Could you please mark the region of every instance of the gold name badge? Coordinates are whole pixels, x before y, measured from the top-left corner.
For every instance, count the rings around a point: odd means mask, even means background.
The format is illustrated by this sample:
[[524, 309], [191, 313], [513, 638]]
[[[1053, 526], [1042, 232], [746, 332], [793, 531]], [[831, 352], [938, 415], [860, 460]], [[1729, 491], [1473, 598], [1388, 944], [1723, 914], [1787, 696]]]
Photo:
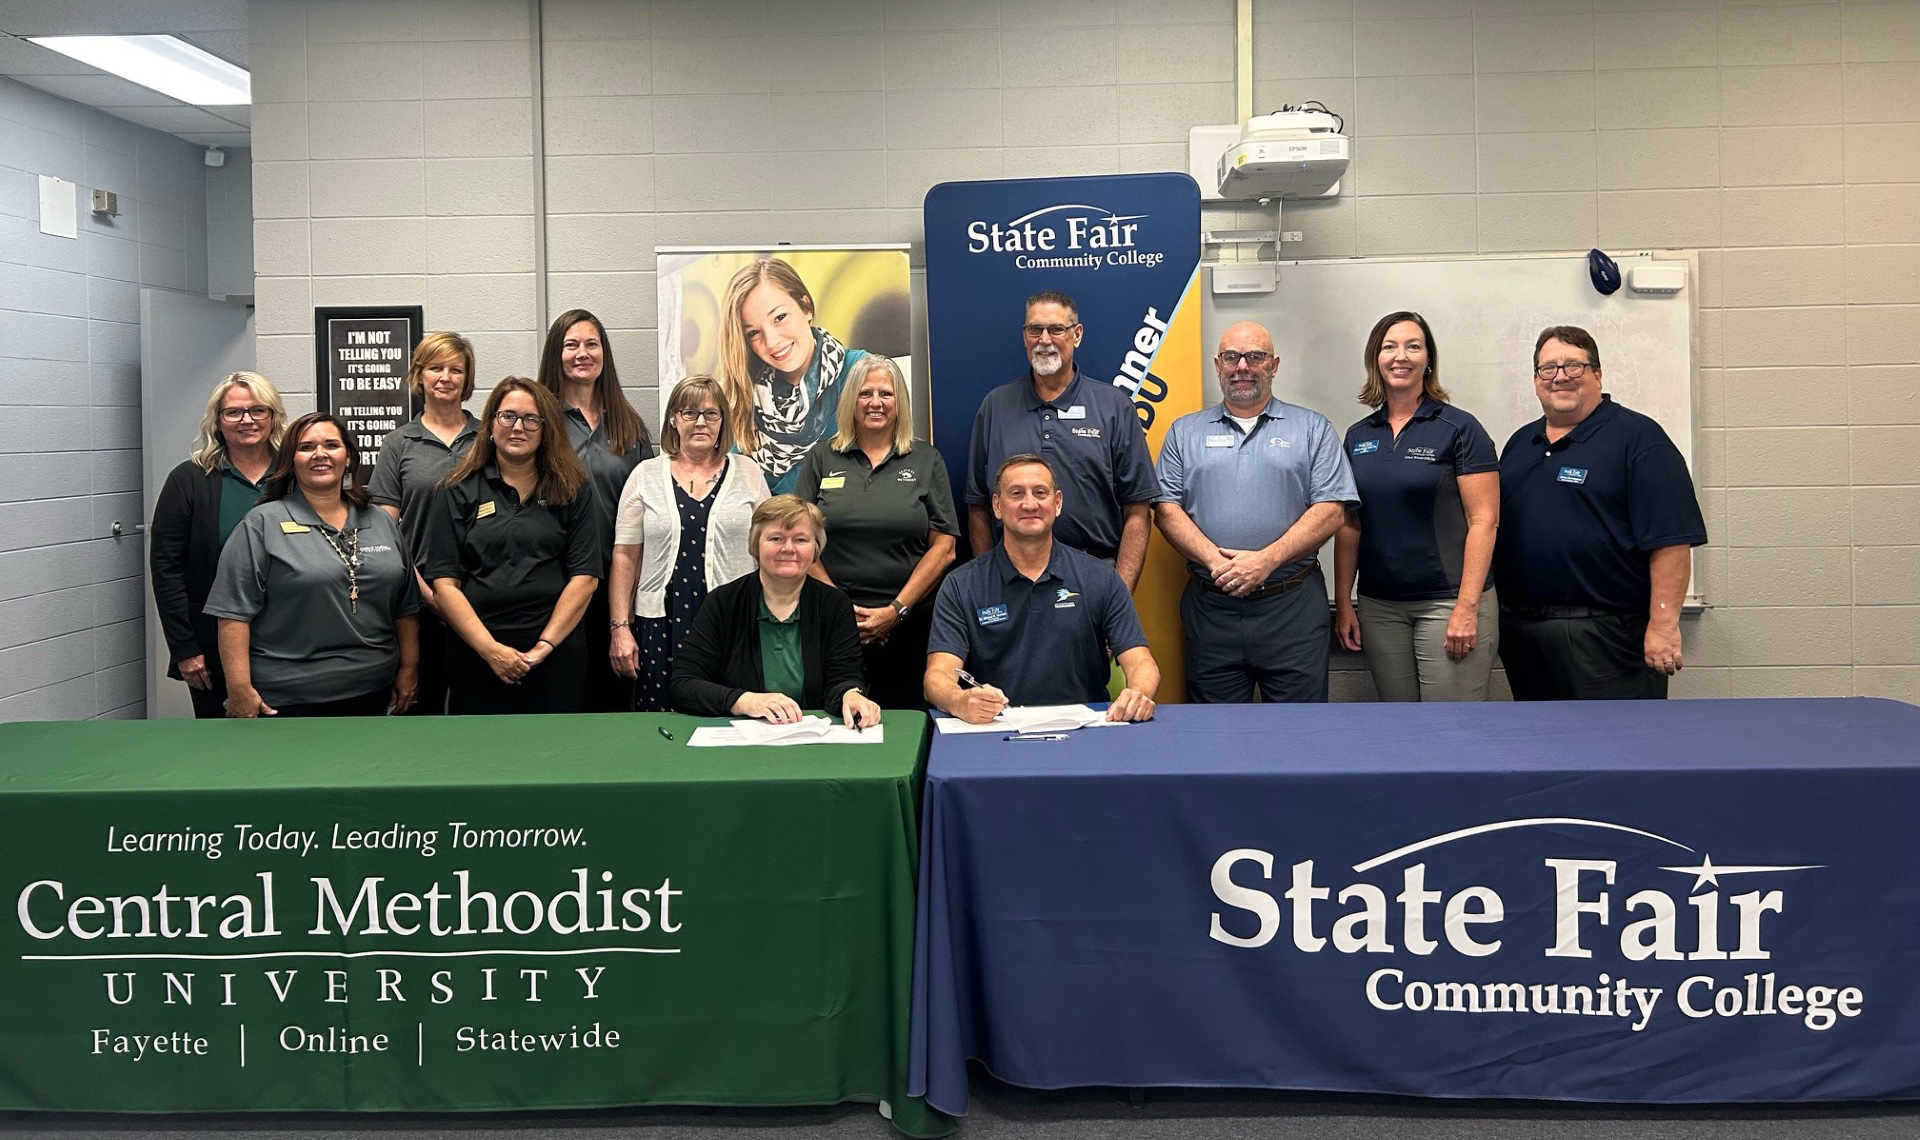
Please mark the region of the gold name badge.
[[495, 501], [490, 500], [480, 504], [476, 512], [476, 519], [492, 516], [496, 512], [497, 506]]
[[310, 527], [291, 520], [285, 520], [280, 523], [280, 527], [283, 533], [292, 534], [307, 533], [311, 531]]
[[845, 476], [833, 476], [822, 479], [819, 485], [822, 490], [841, 489], [845, 486]]

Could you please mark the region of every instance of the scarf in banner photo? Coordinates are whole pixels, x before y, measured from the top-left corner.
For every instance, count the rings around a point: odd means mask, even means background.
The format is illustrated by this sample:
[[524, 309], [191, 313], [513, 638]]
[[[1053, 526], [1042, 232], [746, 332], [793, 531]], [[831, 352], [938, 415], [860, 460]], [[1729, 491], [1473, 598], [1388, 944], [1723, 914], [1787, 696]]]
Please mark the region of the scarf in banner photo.
[[847, 348], [828, 332], [814, 327], [815, 351], [807, 372], [798, 385], [784, 384], [769, 366], [757, 366], [754, 378], [754, 404], [760, 443], [749, 455], [762, 467], [771, 490], [776, 494], [791, 490], [795, 467], [816, 442], [833, 434], [840, 388], [849, 365], [868, 355], [864, 350]]

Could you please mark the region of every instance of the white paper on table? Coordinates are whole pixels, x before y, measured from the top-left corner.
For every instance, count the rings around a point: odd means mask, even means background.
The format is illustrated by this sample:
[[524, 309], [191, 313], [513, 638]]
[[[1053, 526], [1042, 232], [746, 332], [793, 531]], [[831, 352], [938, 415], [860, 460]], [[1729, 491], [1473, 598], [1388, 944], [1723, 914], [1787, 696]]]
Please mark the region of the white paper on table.
[[727, 726], [704, 726], [694, 729], [687, 744], [692, 747], [788, 746], [812, 744], [876, 744], [884, 742], [884, 725], [876, 725], [857, 731], [830, 718], [816, 714], [807, 716], [794, 724], [778, 725], [754, 719], [737, 719]]
[[1010, 706], [992, 721], [985, 724], [975, 725], [949, 716], [935, 719], [938, 731], [947, 734], [1002, 732], [1062, 732], [1088, 727], [1120, 726], [1127, 722], [1105, 720], [1105, 711], [1095, 710], [1084, 704], [1039, 706]]

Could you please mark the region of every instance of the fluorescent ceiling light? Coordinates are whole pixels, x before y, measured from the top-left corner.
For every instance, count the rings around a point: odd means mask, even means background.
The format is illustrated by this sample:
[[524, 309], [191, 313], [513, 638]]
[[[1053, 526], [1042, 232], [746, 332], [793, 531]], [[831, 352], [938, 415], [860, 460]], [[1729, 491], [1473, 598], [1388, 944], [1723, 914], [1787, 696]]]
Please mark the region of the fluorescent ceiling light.
[[172, 35], [88, 36], [27, 37], [29, 41], [187, 103], [206, 106], [250, 104], [250, 73]]

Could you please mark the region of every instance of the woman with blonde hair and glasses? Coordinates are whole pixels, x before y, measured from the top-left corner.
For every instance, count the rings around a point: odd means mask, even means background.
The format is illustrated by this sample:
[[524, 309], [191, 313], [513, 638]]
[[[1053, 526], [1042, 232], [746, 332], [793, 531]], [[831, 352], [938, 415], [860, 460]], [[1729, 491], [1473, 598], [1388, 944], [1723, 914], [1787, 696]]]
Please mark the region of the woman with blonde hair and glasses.
[[225, 716], [225, 681], [218, 654], [216, 619], [203, 613], [227, 538], [259, 499], [286, 427], [282, 400], [272, 384], [256, 372], [234, 372], [217, 383], [210, 394], [190, 458], [171, 471], [157, 499], [149, 531], [152, 588], [169, 655], [168, 676], [186, 682], [196, 718], [217, 718]]
[[753, 459], [729, 452], [734, 439], [719, 383], [707, 375], [682, 379], [668, 400], [661, 431], [663, 455], [644, 461], [627, 481], [616, 517], [609, 599], [612, 617], [611, 664], [616, 674], [636, 679], [634, 707], [642, 711], [668, 710], [668, 680], [672, 662], [710, 590], [753, 571], [749, 534], [754, 509], [770, 496], [765, 479]]
[[385, 437], [369, 487], [372, 502], [400, 523], [423, 602], [419, 617], [420, 662], [418, 696], [411, 712], [434, 716], [445, 712], [446, 695], [445, 662], [446, 628], [426, 580], [416, 569], [424, 564], [428, 505], [437, 488], [474, 443], [482, 424], [462, 406], [474, 391], [475, 362], [472, 344], [458, 333], [439, 331], [427, 333], [414, 350], [408, 374], [408, 387], [422, 402], [422, 414]]
[[830, 333], [814, 325], [816, 307], [813, 296], [795, 270], [783, 259], [766, 257], [739, 270], [730, 281], [723, 300], [720, 336], [720, 375], [738, 448], [761, 466], [774, 493], [791, 491], [800, 461], [814, 445], [831, 434], [844, 378], [856, 374], [865, 350], [846, 347]]
[[588, 473], [565, 438], [559, 402], [542, 386], [524, 377], [506, 377], [491, 391], [481, 420], [486, 429], [433, 499], [428, 530], [426, 574], [452, 635], [447, 642], [450, 713], [580, 712], [588, 657], [580, 620], [604, 570], [602, 525], [587, 485]]
[[854, 366], [839, 403], [836, 434], [816, 445], [799, 467], [794, 494], [821, 507], [832, 542], [813, 565], [814, 576], [845, 591], [853, 601], [870, 695], [886, 708], [923, 708], [922, 686], [934, 593], [947, 567], [954, 561], [959, 529], [947, 471], [938, 450], [914, 440], [908, 386], [891, 357], [870, 355]]

